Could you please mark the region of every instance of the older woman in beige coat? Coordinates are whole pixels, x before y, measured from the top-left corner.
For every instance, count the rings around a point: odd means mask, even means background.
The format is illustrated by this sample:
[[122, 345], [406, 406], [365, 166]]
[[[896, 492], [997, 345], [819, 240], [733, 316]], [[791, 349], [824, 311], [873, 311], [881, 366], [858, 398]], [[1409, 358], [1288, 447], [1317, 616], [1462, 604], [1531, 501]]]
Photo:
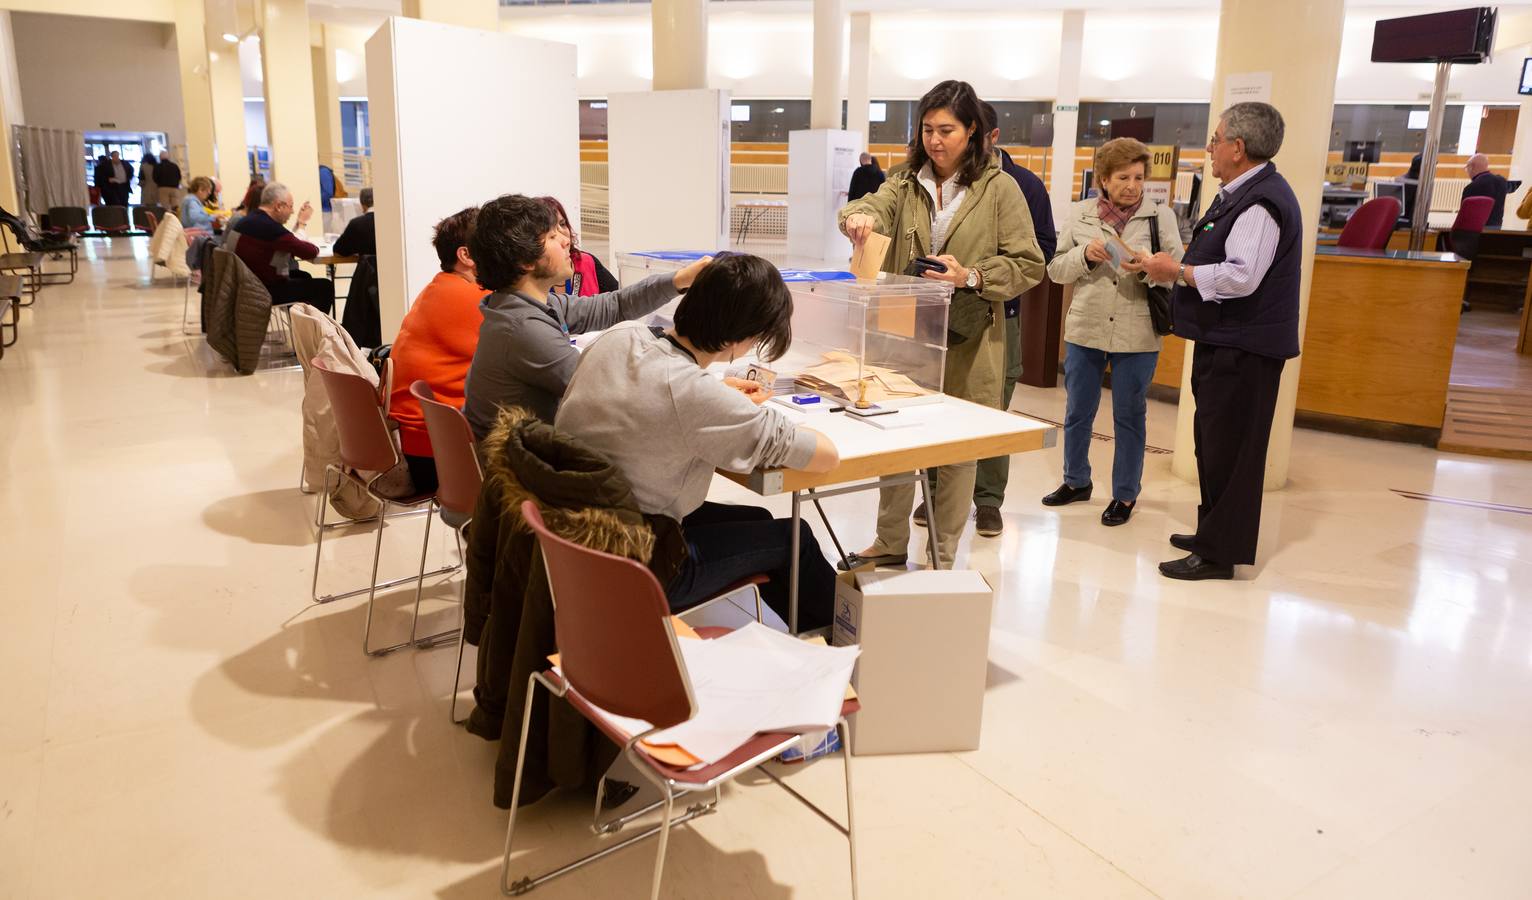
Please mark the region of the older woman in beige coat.
[[[1004, 337], [1004, 303], [1040, 282], [1044, 266], [1027, 205], [1016, 183], [985, 148], [984, 117], [973, 88], [963, 81], [944, 81], [925, 94], [916, 110], [921, 132], [911, 141], [908, 169], [891, 175], [878, 191], [846, 205], [839, 214], [842, 231], [859, 246], [872, 230], [893, 239], [882, 267], [884, 272], [901, 273], [916, 257], [927, 256], [943, 262], [946, 272], [925, 272], [923, 277], [953, 285], [944, 384], [946, 394], [997, 408], [1003, 407]], [[976, 463], [938, 467], [935, 474], [934, 522], [941, 566], [949, 569], [971, 511]], [[914, 491], [913, 484], [881, 489], [876, 543], [851, 558], [851, 564], [899, 565], [906, 562]]]
[[1102, 525], [1115, 526], [1128, 522], [1139, 494], [1146, 441], [1146, 397], [1157, 363], [1160, 339], [1153, 329], [1139, 257], [1148, 258], [1151, 248], [1151, 229], [1159, 233], [1159, 248], [1180, 260], [1183, 250], [1174, 213], [1143, 194], [1150, 154], [1148, 148], [1137, 140], [1119, 137], [1098, 148], [1094, 168], [1104, 193], [1076, 204], [1062, 224], [1057, 251], [1047, 270], [1053, 282], [1075, 286], [1065, 324], [1065, 382], [1067, 398], [1064, 431], [1064, 477], [1061, 486], [1041, 500], [1045, 505], [1056, 506], [1091, 499], [1092, 489], [1089, 450], [1105, 372], [1111, 367], [1114, 428], [1112, 498], [1101, 516]]

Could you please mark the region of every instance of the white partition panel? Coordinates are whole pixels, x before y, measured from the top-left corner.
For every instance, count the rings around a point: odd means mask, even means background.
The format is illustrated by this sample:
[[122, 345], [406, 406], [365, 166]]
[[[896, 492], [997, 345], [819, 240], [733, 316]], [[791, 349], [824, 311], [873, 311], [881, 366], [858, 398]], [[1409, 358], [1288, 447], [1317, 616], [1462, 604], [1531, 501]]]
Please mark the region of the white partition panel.
[[839, 210], [847, 201], [850, 179], [859, 163], [859, 156], [864, 145], [861, 133], [835, 129], [815, 129], [789, 132], [787, 245], [789, 256], [818, 260], [837, 267], [847, 265], [852, 249], [850, 241], [839, 231], [837, 220]]
[[575, 46], [500, 33], [395, 17], [389, 19], [366, 43], [372, 139], [381, 321], [385, 341], [391, 340], [408, 305], [441, 268], [431, 242], [433, 225], [449, 214], [506, 193], [556, 196], [562, 201], [578, 229], [580, 196]]
[[730, 94], [726, 91], [700, 89], [613, 94], [608, 97], [610, 244], [613, 253], [640, 250], [713, 250], [729, 246], [729, 186]]

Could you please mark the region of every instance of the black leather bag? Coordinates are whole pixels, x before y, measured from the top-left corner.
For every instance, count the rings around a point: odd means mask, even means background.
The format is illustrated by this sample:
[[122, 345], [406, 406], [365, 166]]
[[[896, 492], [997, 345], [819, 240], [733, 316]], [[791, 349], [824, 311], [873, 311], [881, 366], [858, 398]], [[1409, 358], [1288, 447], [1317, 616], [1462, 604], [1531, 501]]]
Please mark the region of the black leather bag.
[[[1171, 310], [1171, 289], [1146, 282], [1146, 297], [1153, 329], [1158, 336], [1174, 334], [1174, 326]], [[1158, 214], [1151, 224], [1151, 252], [1157, 254], [1161, 251], [1158, 227]]]

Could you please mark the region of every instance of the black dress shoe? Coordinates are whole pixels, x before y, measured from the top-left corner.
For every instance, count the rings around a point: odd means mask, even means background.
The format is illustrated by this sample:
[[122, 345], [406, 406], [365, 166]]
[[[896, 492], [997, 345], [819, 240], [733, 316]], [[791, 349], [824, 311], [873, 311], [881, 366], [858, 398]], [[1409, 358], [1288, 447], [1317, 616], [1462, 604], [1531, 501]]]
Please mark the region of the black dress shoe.
[[1088, 484], [1079, 488], [1072, 487], [1065, 483], [1053, 492], [1043, 498], [1042, 503], [1047, 506], [1060, 506], [1075, 502], [1089, 500], [1092, 492], [1092, 485]]
[[1169, 542], [1173, 547], [1189, 553], [1194, 552], [1193, 544], [1195, 540], [1195, 534], [1178, 534], [1170, 535]]
[[1136, 505], [1136, 501], [1126, 502], [1113, 499], [1102, 513], [1101, 521], [1104, 526], [1116, 526], [1127, 523]]
[[850, 553], [846, 560], [837, 563], [836, 567], [842, 571], [852, 571], [862, 566], [870, 564], [876, 567], [905, 565], [907, 561], [907, 554], [893, 554], [864, 556], [857, 553]]
[[1222, 565], [1208, 561], [1193, 553], [1182, 559], [1164, 562], [1159, 565], [1159, 571], [1166, 577], [1181, 580], [1233, 579], [1233, 567], [1229, 565]]

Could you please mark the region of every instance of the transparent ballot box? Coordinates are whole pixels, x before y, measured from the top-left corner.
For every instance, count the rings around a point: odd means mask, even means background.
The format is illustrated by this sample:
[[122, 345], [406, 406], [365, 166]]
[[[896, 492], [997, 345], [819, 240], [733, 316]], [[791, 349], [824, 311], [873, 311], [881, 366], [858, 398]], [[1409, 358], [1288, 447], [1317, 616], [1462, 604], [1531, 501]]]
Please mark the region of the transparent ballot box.
[[[643, 251], [639, 252], [621, 252], [617, 254], [617, 275], [620, 287], [627, 287], [655, 274], [675, 272], [706, 256], [715, 255], [713, 251]], [[676, 298], [658, 309], [646, 320], [649, 324], [669, 327], [673, 322], [674, 311], [680, 301]]]
[[951, 286], [926, 279], [883, 273], [873, 283], [853, 280], [787, 279], [794, 303], [792, 348], [784, 358], [769, 365], [783, 380], [792, 375], [796, 388], [850, 401], [858, 399], [859, 385], [866, 383], [867, 400], [889, 408], [936, 401], [943, 390]]

